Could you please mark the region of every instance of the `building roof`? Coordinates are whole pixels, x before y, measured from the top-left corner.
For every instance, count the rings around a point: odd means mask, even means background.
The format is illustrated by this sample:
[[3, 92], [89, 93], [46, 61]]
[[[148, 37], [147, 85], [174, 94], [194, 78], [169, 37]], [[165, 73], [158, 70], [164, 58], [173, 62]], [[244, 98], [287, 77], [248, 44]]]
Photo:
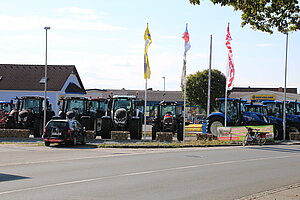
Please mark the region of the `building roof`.
[[[42, 79], [45, 75], [45, 65], [32, 65], [10, 64], [0, 64], [0, 90], [21, 90], [40, 91], [44, 91], [44, 83]], [[75, 65], [47, 65], [47, 78], [48, 76], [47, 89], [49, 91], [60, 91], [66, 82], [68, 78], [73, 73], [77, 78], [80, 85], [81, 91], [84, 93], [85, 90], [78, 73], [76, 69]]]
[[[88, 89], [86, 90], [88, 98], [89, 97], [95, 98], [97, 97], [104, 98], [108, 98], [112, 91], [112, 95], [137, 95], [138, 98], [144, 99], [145, 97], [145, 91], [143, 90], [129, 90], [123, 89], [119, 90], [113, 89]], [[147, 101], [152, 101], [159, 102], [163, 100], [168, 101], [175, 101], [182, 102], [183, 100], [183, 95], [181, 91], [167, 91], [151, 90], [147, 90]]]

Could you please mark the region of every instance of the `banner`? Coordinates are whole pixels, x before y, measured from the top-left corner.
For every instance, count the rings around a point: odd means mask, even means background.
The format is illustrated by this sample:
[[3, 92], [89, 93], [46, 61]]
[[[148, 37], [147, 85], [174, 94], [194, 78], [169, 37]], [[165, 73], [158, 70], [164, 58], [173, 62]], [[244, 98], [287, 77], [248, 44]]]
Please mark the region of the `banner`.
[[229, 24], [228, 23], [226, 38], [226, 43], [225, 43], [228, 50], [228, 60], [226, 72], [227, 76], [226, 80], [226, 84], [227, 90], [231, 90], [233, 86], [233, 84], [235, 73], [235, 69], [233, 61], [233, 54], [230, 41], [232, 40], [232, 38], [230, 34], [229, 28]]
[[181, 78], [181, 88], [185, 88], [184, 87], [186, 83], [186, 56], [187, 51], [189, 50], [191, 46], [189, 40], [189, 35], [187, 26], [186, 24], [186, 29], [184, 33], [183, 34], [182, 38], [184, 39], [185, 43], [184, 42], [185, 49], [183, 59], [183, 66]]
[[150, 79], [151, 71], [150, 72], [150, 67], [148, 57], [148, 48], [152, 42], [151, 36], [148, 28], [148, 23], [144, 34], [145, 47], [144, 54], [144, 79]]

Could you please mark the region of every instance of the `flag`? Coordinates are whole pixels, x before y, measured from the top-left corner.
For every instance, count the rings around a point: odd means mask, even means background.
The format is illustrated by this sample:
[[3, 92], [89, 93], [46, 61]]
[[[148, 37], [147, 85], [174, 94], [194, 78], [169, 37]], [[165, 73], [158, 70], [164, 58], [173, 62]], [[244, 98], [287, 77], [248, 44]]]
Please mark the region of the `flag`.
[[227, 90], [231, 90], [233, 86], [234, 77], [235, 75], [235, 71], [233, 59], [233, 54], [230, 41], [232, 40], [232, 38], [230, 34], [229, 25], [228, 23], [226, 38], [226, 43], [225, 43], [228, 50], [228, 60], [226, 72], [227, 72], [226, 83], [226, 88]]
[[183, 59], [183, 66], [181, 78], [181, 88], [184, 88], [186, 83], [186, 54], [188, 50], [189, 50], [191, 46], [189, 40], [189, 35], [187, 26], [186, 24], [186, 29], [184, 33], [183, 34], [182, 38], [184, 39], [184, 45], [185, 49]]
[[183, 53], [187, 54], [186, 53], [190, 48], [191, 46], [189, 40], [189, 35], [187, 27], [187, 26], [186, 24], [186, 28], [185, 32], [184, 32], [182, 37], [185, 41], [185, 52]]
[[148, 57], [148, 48], [152, 42], [151, 36], [148, 28], [148, 23], [144, 34], [145, 47], [144, 54], [144, 79], [150, 79], [151, 71], [150, 72], [150, 67]]

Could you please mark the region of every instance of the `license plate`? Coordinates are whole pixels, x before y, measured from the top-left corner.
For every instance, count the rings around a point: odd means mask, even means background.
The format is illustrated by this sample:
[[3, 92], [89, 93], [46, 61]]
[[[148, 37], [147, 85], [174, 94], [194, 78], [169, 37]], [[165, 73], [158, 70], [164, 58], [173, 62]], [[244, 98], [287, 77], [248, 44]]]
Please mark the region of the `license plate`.
[[61, 135], [61, 132], [52, 132], [52, 135], [57, 135], [55, 136], [60, 135]]

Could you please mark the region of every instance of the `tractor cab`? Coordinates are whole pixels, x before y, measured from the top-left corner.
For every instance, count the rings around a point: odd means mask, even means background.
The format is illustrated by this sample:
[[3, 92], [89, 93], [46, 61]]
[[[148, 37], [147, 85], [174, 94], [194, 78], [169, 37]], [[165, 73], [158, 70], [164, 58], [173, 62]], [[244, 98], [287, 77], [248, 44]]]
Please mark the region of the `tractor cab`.
[[[297, 114], [297, 109], [299, 109], [298, 104], [297, 102], [287, 101], [286, 104], [286, 120], [287, 132], [299, 132], [300, 130], [300, 116], [298, 115]], [[262, 101], [263, 104], [267, 106], [269, 115], [275, 118], [283, 123], [283, 102], [281, 101], [274, 101], [268, 100], [270, 101]], [[285, 139], [288, 139], [288, 134], [287, 134]], [[279, 139], [283, 139], [281, 136]]]
[[141, 139], [142, 135], [142, 131], [143, 115], [141, 109], [140, 111], [142, 101], [137, 99], [137, 97], [132, 95], [114, 95], [107, 100], [107, 108], [105, 116], [102, 117], [101, 132], [101, 137], [104, 139], [111, 139], [111, 131], [130, 131], [130, 139]]
[[177, 136], [178, 140], [182, 141], [183, 139], [183, 119], [182, 114], [183, 106], [174, 101], [161, 101], [157, 107], [157, 113], [155, 118], [153, 119], [152, 124], [152, 140], [156, 140], [156, 133], [159, 132], [168, 132], [177, 133]]
[[[229, 124], [238, 124], [242, 122], [242, 114], [246, 111], [245, 108], [245, 103], [248, 101], [241, 99], [228, 98], [227, 101], [227, 117], [226, 117]], [[223, 114], [225, 114], [225, 98], [218, 98], [215, 100], [219, 102], [219, 112]], [[225, 118], [225, 115], [224, 116]]]
[[[20, 128], [29, 128], [35, 137], [40, 137], [42, 133], [44, 114], [44, 104], [45, 102], [44, 97], [38, 96], [24, 96], [20, 98], [17, 98], [17, 111], [16, 109], [17, 115], [17, 127]], [[54, 115], [54, 110], [53, 112], [50, 104], [48, 98], [46, 101], [46, 122], [50, 120]], [[11, 113], [11, 115], [15, 115], [13, 114]]]
[[[86, 115], [88, 107], [89, 102], [89, 98], [83, 97], [67, 97], [65, 98], [61, 98], [59, 102], [58, 103], [61, 107], [61, 109], [59, 113], [59, 117], [63, 119], [75, 119], [79, 121], [80, 121], [81, 116], [82, 116]], [[62, 106], [61, 104], [62, 101]]]
[[256, 104], [250, 103], [252, 104], [245, 104], [245, 108], [247, 112], [252, 112], [259, 113], [263, 115], [267, 116], [268, 114], [267, 106], [262, 104]]
[[300, 115], [300, 102], [296, 101], [287, 101], [286, 104], [286, 108], [287, 114], [296, 115]]

